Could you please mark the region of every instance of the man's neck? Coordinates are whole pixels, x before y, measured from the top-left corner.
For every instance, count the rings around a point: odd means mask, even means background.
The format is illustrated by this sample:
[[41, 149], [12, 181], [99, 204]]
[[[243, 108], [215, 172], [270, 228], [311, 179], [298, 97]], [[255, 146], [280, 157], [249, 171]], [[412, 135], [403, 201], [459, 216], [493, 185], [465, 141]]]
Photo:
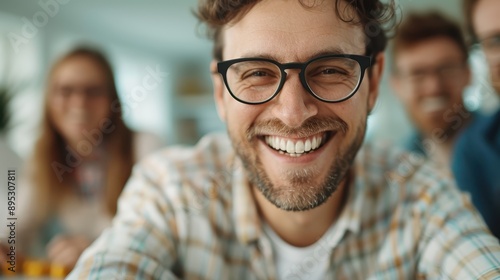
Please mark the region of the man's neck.
[[266, 199], [258, 189], [254, 187], [252, 188], [254, 197], [261, 217], [283, 240], [291, 245], [298, 247], [303, 247], [311, 245], [318, 241], [336, 220], [343, 209], [348, 191], [346, 185], [349, 180], [345, 178], [331, 197], [321, 205], [311, 210], [298, 212], [289, 211], [285, 211], [278, 208]]

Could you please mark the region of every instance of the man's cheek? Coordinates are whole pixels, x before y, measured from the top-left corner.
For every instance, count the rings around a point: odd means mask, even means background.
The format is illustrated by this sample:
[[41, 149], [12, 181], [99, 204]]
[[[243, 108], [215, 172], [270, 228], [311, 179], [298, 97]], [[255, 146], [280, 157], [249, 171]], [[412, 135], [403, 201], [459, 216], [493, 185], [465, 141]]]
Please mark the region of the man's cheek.
[[491, 80], [492, 84], [497, 91], [499, 90], [500, 84], [500, 64], [496, 63], [498, 64], [492, 65], [490, 65], [490, 72]]

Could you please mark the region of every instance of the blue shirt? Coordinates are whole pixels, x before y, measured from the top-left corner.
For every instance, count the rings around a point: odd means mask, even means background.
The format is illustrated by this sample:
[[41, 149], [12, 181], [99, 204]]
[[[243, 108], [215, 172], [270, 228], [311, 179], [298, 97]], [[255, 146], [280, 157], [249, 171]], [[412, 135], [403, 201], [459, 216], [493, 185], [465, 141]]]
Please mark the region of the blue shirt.
[[493, 115], [489, 116], [484, 116], [478, 115], [470, 125], [459, 137], [454, 148], [452, 162], [452, 171], [456, 179], [459, 188], [470, 193], [474, 204], [480, 212], [494, 235], [500, 239], [500, 110]]

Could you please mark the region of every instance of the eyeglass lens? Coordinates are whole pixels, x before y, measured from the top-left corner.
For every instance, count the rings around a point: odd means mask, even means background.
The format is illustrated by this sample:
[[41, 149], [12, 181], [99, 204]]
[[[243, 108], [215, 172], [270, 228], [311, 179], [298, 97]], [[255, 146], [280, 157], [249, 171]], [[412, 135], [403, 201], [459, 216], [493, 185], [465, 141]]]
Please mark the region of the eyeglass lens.
[[[335, 101], [340, 100], [350, 95], [357, 87], [359, 83], [361, 75], [361, 67], [357, 61], [349, 58], [339, 57], [332, 58], [323, 58], [315, 60], [308, 64], [303, 74], [306, 82], [306, 87], [314, 94], [322, 99], [330, 101]], [[237, 98], [244, 101], [253, 103], [265, 101], [273, 96], [284, 82], [283, 75], [278, 65], [272, 62], [255, 60], [256, 61], [244, 61], [233, 64], [229, 67], [226, 75], [228, 87]]]

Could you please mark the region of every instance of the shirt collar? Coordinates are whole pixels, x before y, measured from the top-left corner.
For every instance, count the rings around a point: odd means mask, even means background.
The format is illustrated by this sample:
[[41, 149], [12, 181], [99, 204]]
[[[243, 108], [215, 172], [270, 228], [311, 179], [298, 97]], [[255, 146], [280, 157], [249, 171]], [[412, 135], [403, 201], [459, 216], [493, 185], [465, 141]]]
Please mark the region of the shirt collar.
[[363, 209], [367, 206], [371, 196], [373, 196], [373, 184], [384, 184], [386, 177], [386, 170], [380, 170], [381, 163], [377, 162], [377, 155], [374, 154], [374, 148], [369, 145], [365, 144], [358, 152], [354, 163], [352, 169], [354, 173], [354, 178], [349, 189], [349, 197], [343, 212], [341, 219], [345, 219], [347, 229], [351, 230], [354, 234], [358, 234], [360, 231], [362, 222], [373, 217], [369, 216], [373, 213], [372, 209]]
[[231, 182], [232, 186], [233, 222], [238, 240], [242, 243], [247, 244], [257, 241], [262, 231], [259, 217], [256, 205], [251, 191], [251, 187], [247, 175], [246, 177], [245, 169], [240, 159], [236, 156], [234, 156], [233, 163], [233, 173]]
[[352, 167], [352, 178], [348, 186], [348, 195], [346, 203], [342, 212], [337, 222], [340, 223], [345, 223], [345, 230], [349, 230], [356, 234], [359, 232], [361, 223], [361, 217], [362, 209], [364, 201], [364, 194], [361, 192], [366, 183], [364, 179], [365, 173], [362, 167], [362, 164], [359, 164], [357, 160]]

